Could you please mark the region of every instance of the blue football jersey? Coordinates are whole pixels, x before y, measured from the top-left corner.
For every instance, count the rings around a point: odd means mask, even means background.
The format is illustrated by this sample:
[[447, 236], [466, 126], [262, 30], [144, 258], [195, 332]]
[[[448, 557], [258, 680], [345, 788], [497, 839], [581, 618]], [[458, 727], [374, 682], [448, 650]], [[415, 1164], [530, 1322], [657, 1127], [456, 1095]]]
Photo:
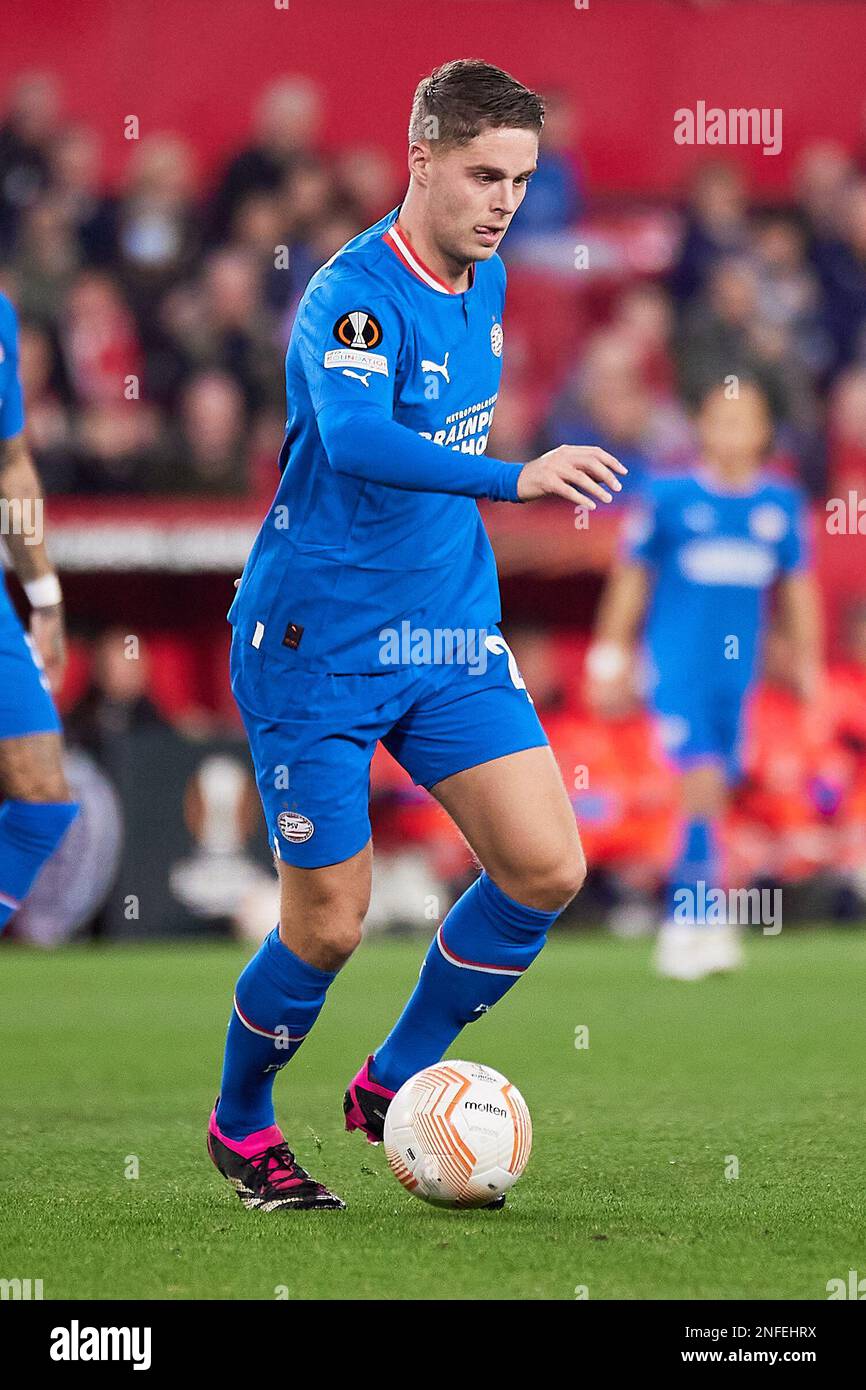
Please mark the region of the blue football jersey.
[[[18, 367], [18, 338], [17, 319], [13, 306], [5, 295], [0, 294], [0, 440], [6, 440], [21, 432], [24, 425], [23, 399]], [[2, 574], [0, 574], [0, 622], [13, 619], [13, 611]]]
[[653, 575], [645, 638], [658, 681], [663, 684], [697, 682], [716, 687], [744, 689], [753, 679], [771, 586], [782, 575], [803, 568], [807, 563], [804, 496], [795, 487], [761, 476], [747, 494], [728, 493], [716, 488], [701, 470], [690, 474], [650, 481], [630, 522], [629, 555], [650, 567]]
[[[353, 240], [313, 276], [299, 305], [286, 358], [287, 420], [278, 490], [251, 552], [229, 618], [248, 642], [297, 669], [358, 673], [381, 671], [381, 632], [408, 623], [414, 628], [491, 628], [500, 620], [500, 601], [494, 557], [476, 503], [479, 495], [516, 500], [517, 466], [485, 456], [500, 381], [506, 270], [498, 256], [474, 266], [470, 288], [458, 294], [424, 267], [402, 235], [395, 211]], [[385, 420], [403, 427], [390, 440], [375, 482], [334, 459], [369, 447], [368, 436]], [[421, 439], [426, 470], [432, 458], [435, 479], [412, 485], [409, 452]]]

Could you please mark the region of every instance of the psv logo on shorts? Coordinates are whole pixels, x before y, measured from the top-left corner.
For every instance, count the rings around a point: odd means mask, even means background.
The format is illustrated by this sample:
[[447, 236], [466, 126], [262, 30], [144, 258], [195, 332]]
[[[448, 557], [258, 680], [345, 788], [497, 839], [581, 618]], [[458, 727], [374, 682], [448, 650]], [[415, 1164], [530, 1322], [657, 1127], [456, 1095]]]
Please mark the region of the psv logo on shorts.
[[314, 825], [309, 818], [299, 813], [283, 811], [277, 816], [277, 826], [284, 839], [291, 843], [302, 843], [308, 840], [314, 833]]

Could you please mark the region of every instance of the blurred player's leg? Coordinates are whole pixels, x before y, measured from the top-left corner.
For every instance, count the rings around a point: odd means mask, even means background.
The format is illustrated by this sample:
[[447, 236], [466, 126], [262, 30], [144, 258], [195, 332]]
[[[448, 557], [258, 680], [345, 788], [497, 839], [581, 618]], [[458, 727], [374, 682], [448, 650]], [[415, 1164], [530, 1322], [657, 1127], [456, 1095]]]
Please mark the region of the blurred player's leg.
[[0, 612], [0, 827], [0, 932], [19, 908], [41, 870], [60, 843], [79, 810], [72, 800], [63, 769], [63, 748], [58, 715], [51, 696], [48, 681], [33, 644], [10, 611], [5, 616]]
[[394, 1092], [415, 1072], [438, 1061], [465, 1025], [489, 1010], [519, 979], [544, 946], [547, 931], [580, 888], [586, 869], [572, 810], [551, 750], [547, 746], [526, 749], [457, 773], [431, 789], [460, 828], [485, 870], [450, 910], [431, 945], [417, 985], [396, 1026], [371, 1060], [372, 1080]]
[[0, 790], [4, 798], [0, 810], [0, 932], [21, 905], [43, 866], [57, 848], [78, 812], [78, 805], [72, 802], [62, 767], [62, 742], [59, 733], [38, 733], [19, 737], [0, 739]]
[[672, 870], [667, 893], [667, 917], [659, 933], [656, 960], [658, 972], [670, 978], [694, 980], [714, 971], [734, 968], [740, 963], [741, 953], [736, 924], [727, 922], [715, 923], [706, 921], [700, 909], [707, 891], [721, 886], [721, 869], [718, 839], [718, 825], [727, 802], [727, 786], [724, 765], [715, 758], [687, 768], [682, 775], [682, 793], [684, 817], [680, 852]]

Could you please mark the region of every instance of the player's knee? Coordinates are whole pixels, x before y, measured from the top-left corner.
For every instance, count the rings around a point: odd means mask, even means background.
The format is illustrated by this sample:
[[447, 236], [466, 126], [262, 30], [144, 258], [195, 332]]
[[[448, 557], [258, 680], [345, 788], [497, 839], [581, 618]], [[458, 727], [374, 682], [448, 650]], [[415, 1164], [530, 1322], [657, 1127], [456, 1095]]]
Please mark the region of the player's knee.
[[586, 877], [586, 863], [579, 840], [569, 840], [554, 852], [548, 851], [534, 855], [519, 867], [516, 874], [516, 889], [511, 894], [525, 905], [544, 911], [554, 912], [564, 909], [581, 889]]
[[344, 909], [342, 913], [320, 923], [316, 934], [319, 950], [331, 963], [324, 968], [337, 969], [349, 959], [361, 941], [364, 913], [358, 914]]
[[353, 953], [361, 940], [363, 924], [369, 904], [369, 888], [360, 884], [340, 887], [312, 881], [301, 896], [294, 894], [284, 901], [281, 916], [281, 935], [287, 944], [304, 942], [303, 956], [325, 970], [338, 970]]
[[582, 851], [578, 848], [577, 852], [547, 869], [535, 891], [543, 899], [546, 910], [551, 911], [562, 910], [572, 901], [582, 887], [586, 877], [586, 866]]

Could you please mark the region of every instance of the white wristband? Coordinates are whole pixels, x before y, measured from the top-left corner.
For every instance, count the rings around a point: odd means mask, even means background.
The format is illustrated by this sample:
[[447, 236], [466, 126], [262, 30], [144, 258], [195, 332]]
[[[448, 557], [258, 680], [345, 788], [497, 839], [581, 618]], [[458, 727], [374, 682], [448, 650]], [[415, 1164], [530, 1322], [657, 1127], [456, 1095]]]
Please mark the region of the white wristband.
[[615, 679], [624, 673], [628, 665], [628, 652], [616, 643], [609, 641], [600, 641], [590, 647], [586, 656], [586, 670], [593, 679], [606, 680]]
[[58, 577], [54, 572], [24, 583], [23, 587], [29, 602], [33, 608], [45, 608], [57, 606], [62, 602], [62, 591]]

